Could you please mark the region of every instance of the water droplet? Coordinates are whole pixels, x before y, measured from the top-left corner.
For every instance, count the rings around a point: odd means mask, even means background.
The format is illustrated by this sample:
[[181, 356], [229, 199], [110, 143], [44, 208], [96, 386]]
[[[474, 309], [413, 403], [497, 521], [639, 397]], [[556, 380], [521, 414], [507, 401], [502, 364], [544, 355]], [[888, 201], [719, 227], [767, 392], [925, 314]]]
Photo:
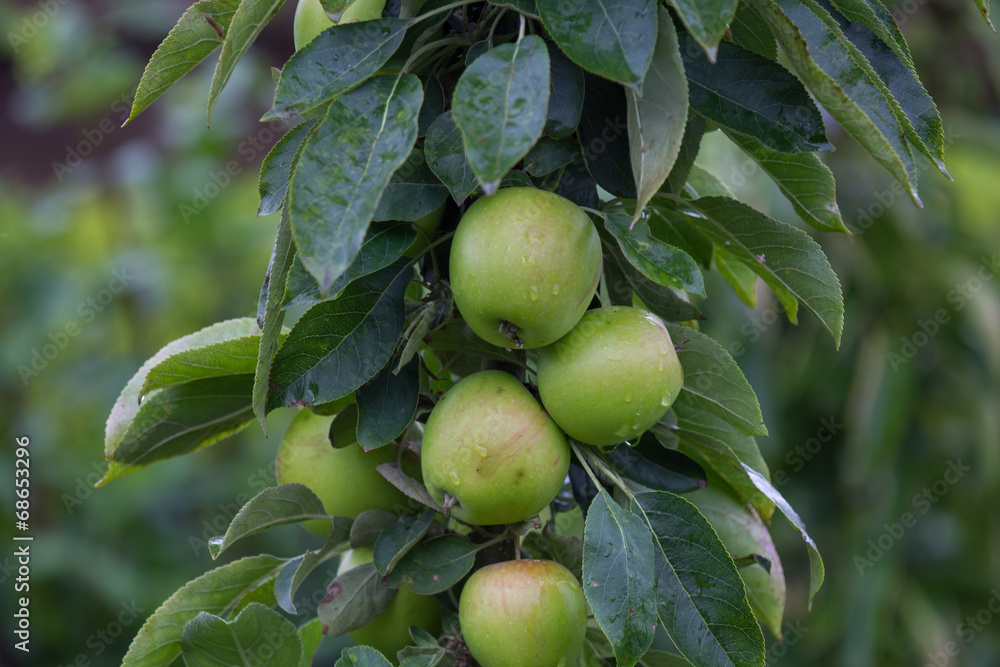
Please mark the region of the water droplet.
[[559, 284], [555, 284], [552, 289], [552, 293], [553, 295], [557, 295], [558, 294], [560, 290], [560, 286]]
[[531, 286], [530, 289], [530, 298], [532, 301], [536, 301], [539, 297], [538, 288], [537, 286]]
[[624, 395], [624, 399], [626, 403], [630, 403], [632, 400], [632, 394], [629, 392]]

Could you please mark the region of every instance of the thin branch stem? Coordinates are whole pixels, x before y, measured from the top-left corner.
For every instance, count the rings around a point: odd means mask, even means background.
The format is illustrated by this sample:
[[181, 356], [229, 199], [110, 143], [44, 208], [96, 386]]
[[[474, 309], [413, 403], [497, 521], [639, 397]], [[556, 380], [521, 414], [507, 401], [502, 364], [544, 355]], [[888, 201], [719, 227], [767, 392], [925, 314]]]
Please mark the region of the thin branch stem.
[[413, 53], [408, 59], [401, 70], [403, 72], [409, 72], [414, 64], [423, 56], [427, 53], [443, 47], [457, 44], [464, 43], [464, 39], [459, 37], [449, 37], [426, 44]]

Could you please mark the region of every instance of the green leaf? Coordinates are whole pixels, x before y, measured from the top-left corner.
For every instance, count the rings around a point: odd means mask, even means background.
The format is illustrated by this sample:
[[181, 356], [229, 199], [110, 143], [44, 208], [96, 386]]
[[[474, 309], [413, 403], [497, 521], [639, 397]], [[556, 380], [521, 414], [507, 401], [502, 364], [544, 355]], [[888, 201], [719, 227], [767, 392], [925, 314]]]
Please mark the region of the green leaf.
[[843, 222], [836, 198], [835, 180], [832, 173], [815, 153], [786, 153], [772, 150], [755, 138], [728, 129], [727, 136], [763, 169], [774, 181], [782, 193], [789, 201], [798, 215], [813, 228], [823, 231], [850, 233]]
[[358, 253], [381, 196], [392, 175], [406, 160], [416, 139], [416, 122], [422, 99], [422, 90], [419, 80], [412, 74], [398, 76], [378, 76], [333, 101], [328, 112], [305, 143], [292, 177], [289, 199], [293, 233], [300, 259], [305, 267], [316, 279], [323, 293], [328, 292], [334, 282], [350, 265]]
[[413, 592], [422, 595], [433, 595], [443, 592], [459, 582], [471, 571], [475, 560], [476, 547], [466, 538], [456, 535], [442, 535], [425, 541], [411, 549], [395, 566], [386, 578], [387, 585], [394, 587], [405, 585]]
[[443, 511], [440, 505], [434, 500], [421, 482], [407, 475], [397, 463], [383, 463], [376, 466], [376, 470], [389, 482], [408, 497], [439, 512]]
[[693, 38], [705, 51], [710, 61], [716, 62], [717, 49], [737, 9], [737, 0], [674, 0], [673, 4], [678, 14]]
[[[439, 665], [443, 667], [456, 667], [457, 663], [454, 653], [450, 652], [445, 648], [437, 646], [436, 641], [434, 647], [405, 647], [396, 655], [403, 658], [400, 667], [435, 667]], [[417, 626], [411, 626], [411, 630], [423, 630]]]
[[[600, 204], [596, 181], [589, 171], [585, 161], [582, 156], [565, 166], [557, 175], [558, 181], [552, 191], [560, 195], [582, 207], [593, 208], [598, 208]], [[547, 189], [553, 188], [551, 182], [546, 185]]]
[[486, 52], [465, 69], [457, 83], [452, 103], [452, 116], [462, 135], [467, 159], [487, 195], [493, 192], [506, 173], [525, 156], [541, 135], [545, 125], [548, 101], [550, 63], [547, 49], [541, 38], [530, 34], [517, 42], [500, 45]]
[[[645, 209], [646, 219], [653, 237], [667, 244], [682, 248], [687, 252], [702, 266], [706, 268], [710, 267], [713, 256], [714, 246], [713, 242], [706, 236], [685, 216], [659, 206], [650, 206]], [[693, 180], [700, 170], [699, 165], [693, 165], [689, 173]]]
[[301, 661], [299, 667], [311, 667], [316, 653], [323, 639], [321, 620], [314, 618], [298, 628], [298, 635], [303, 647], [303, 656]]
[[631, 265], [617, 245], [610, 248], [605, 244], [605, 259], [604, 266], [605, 280], [613, 302], [617, 305], [633, 305], [633, 292], [645, 308], [666, 321], [685, 321], [699, 319], [701, 315], [697, 307], [684, 300], [670, 288], [651, 281]]
[[574, 63], [553, 43], [546, 42], [550, 64], [550, 90], [545, 129], [546, 134], [557, 139], [568, 137], [575, 131], [579, 124], [582, 110], [584, 94], [584, 72]]
[[324, 11], [330, 19], [336, 22], [339, 22], [342, 12], [354, 3], [357, 0], [319, 0], [319, 2]]
[[353, 526], [350, 517], [333, 517], [334, 526], [330, 536], [327, 540], [319, 549], [307, 551], [303, 554], [288, 561], [276, 578], [274, 584], [273, 592], [277, 603], [283, 610], [291, 614], [298, 613], [294, 603], [296, 593], [301, 585], [310, 574], [318, 567], [342, 552], [347, 544], [348, 534]]
[[651, 61], [656, 43], [656, 3], [652, 0], [625, 0], [617, 3], [606, 0], [536, 0], [540, 18], [555, 42], [570, 58], [584, 69], [610, 80], [628, 85], [639, 93]]
[[800, 534], [807, 546], [810, 564], [811, 576], [809, 603], [810, 610], [816, 594], [821, 587], [825, 577], [825, 568], [817, 546], [808, 533], [803, 521], [775, 487], [762, 475], [752, 468], [744, 464], [745, 469], [751, 480], [759, 490], [767, 496], [781, 511]]
[[679, 496], [666, 492], [644, 492], [635, 495], [636, 511], [644, 516], [653, 534], [656, 557], [656, 594], [660, 621], [676, 647], [694, 666], [765, 667], [765, 640], [750, 608], [743, 583], [732, 559], [708, 522], [692, 504]]
[[[841, 0], [838, 4], [840, 14], [825, 0], [816, 3], [830, 16], [863, 59], [867, 60], [891, 106], [909, 141], [934, 162], [945, 175], [944, 158], [945, 143], [942, 120], [935, 104], [923, 86], [916, 72], [906, 43], [885, 7], [878, 3], [882, 16], [877, 16], [873, 7], [865, 0]], [[833, 23], [827, 20], [832, 28]]]
[[186, 667], [289, 667], [301, 663], [303, 652], [302, 642], [294, 625], [275, 611], [255, 602], [248, 605], [230, 622], [206, 612], [202, 612], [185, 624], [181, 639], [182, 653]]
[[391, 667], [391, 663], [375, 649], [365, 646], [359, 647], [349, 647], [344, 649], [341, 654], [334, 667]]
[[632, 172], [630, 146], [628, 131], [628, 106], [625, 90], [620, 86], [592, 75], [587, 75], [583, 109], [579, 127], [579, 133], [583, 154], [590, 172], [600, 186], [615, 196], [630, 199], [636, 199], [636, 185]]
[[432, 510], [426, 510], [417, 516], [406, 516], [399, 518], [395, 525], [389, 528], [380, 535], [374, 547], [373, 562], [377, 570], [383, 575], [387, 575], [412, 548], [426, 535], [428, 530], [435, 519], [436, 512]]
[[417, 238], [417, 234], [412, 225], [399, 222], [374, 222], [368, 228], [365, 239], [354, 260], [344, 273], [334, 282], [325, 298], [321, 292], [318, 283], [299, 261], [293, 261], [285, 284], [282, 309], [302, 305], [311, 305], [338, 298], [346, 287], [356, 280], [380, 270], [399, 260]]
[[770, 60], [778, 61], [777, 42], [764, 20], [755, 8], [745, 2], [740, 2], [733, 19], [730, 24], [730, 29], [734, 42], [740, 46]]
[[147, 375], [140, 393], [143, 397], [158, 389], [206, 378], [245, 374], [255, 372], [260, 336], [253, 335], [216, 342], [182, 351], [168, 357], [152, 368]]
[[756, 290], [758, 278], [752, 269], [721, 247], [715, 247], [714, 252], [714, 265], [717, 271], [733, 289], [741, 300], [750, 308], [756, 308], [757, 300]]
[[865, 70], [852, 55], [847, 45], [814, 11], [806, 0], [747, 0], [764, 19], [777, 39], [794, 70], [816, 99], [851, 136], [886, 169], [908, 191], [916, 203], [920, 201], [916, 191], [916, 172], [911, 151], [887, 99], [873, 80], [873, 75]]
[[654, 551], [649, 528], [639, 517], [622, 509], [602, 488], [587, 512], [583, 551], [583, 586], [586, 597], [601, 628], [612, 645], [619, 665], [634, 666], [652, 644], [656, 623], [656, 596], [654, 588]]
[[537, 557], [554, 561], [569, 569], [578, 580], [582, 578], [583, 543], [577, 537], [559, 534], [554, 530], [551, 521], [543, 527], [541, 532], [532, 531], [525, 535], [522, 546]]
[[628, 125], [632, 171], [637, 188], [637, 200], [633, 223], [639, 219], [645, 206], [660, 189], [670, 173], [679, 153], [688, 115], [688, 84], [678, 48], [677, 36], [669, 11], [663, 6], [659, 11], [659, 25], [656, 50], [645, 80], [644, 94], [640, 96], [632, 89], [627, 90]]
[[211, 445], [240, 431], [253, 419], [251, 404], [253, 374], [242, 374], [201, 379], [161, 389], [144, 398], [134, 418], [117, 447], [106, 457], [109, 461], [108, 470], [96, 486], [102, 486], [113, 480], [160, 461], [190, 453]]
[[[692, 193], [693, 198], [698, 198], [708, 196], [727, 197], [734, 200], [736, 197], [732, 190], [715, 175], [696, 163], [689, 173], [687, 184], [687, 190]], [[672, 216], [664, 210], [663, 216], [672, 220], [677, 216]]]
[[690, 37], [681, 33], [679, 37], [680, 51], [690, 86], [690, 105], [701, 115], [721, 125], [758, 138], [772, 149], [787, 152], [798, 152], [830, 149], [821, 114], [798, 79], [782, 66], [734, 44], [726, 42], [719, 45], [717, 60], [713, 65], [695, 45]]
[[634, 223], [630, 230], [630, 215], [618, 213], [609, 213], [605, 221], [605, 226], [615, 238], [628, 261], [645, 276], [656, 283], [673, 288], [686, 290], [705, 298], [705, 289], [702, 274], [697, 264], [687, 253], [680, 249], [662, 242], [651, 235], [649, 226], [644, 216]]
[[357, 432], [358, 441], [364, 449], [368, 450], [380, 447], [391, 442], [404, 432], [415, 416], [420, 392], [419, 387], [420, 365], [419, 360], [415, 359], [396, 372], [392, 363], [387, 364], [379, 373], [357, 390], [358, 419]]
[[425, 137], [432, 122], [440, 115], [445, 112], [446, 99], [443, 87], [439, 79], [436, 76], [426, 77], [424, 84], [424, 97], [423, 101], [418, 119], [418, 137]]
[[705, 132], [706, 123], [704, 119], [696, 114], [689, 113], [682, 141], [677, 159], [663, 187], [664, 192], [679, 194], [683, 189], [700, 150], [701, 141]]
[[265, 531], [275, 527], [297, 523], [310, 519], [324, 519], [328, 518], [322, 502], [311, 490], [300, 484], [284, 484], [274, 487], [270, 487], [264, 490], [245, 504], [232, 520], [224, 536], [210, 540], [209, 550], [213, 560], [236, 541]]
[[389, 361], [403, 328], [404, 319], [403, 296], [413, 271], [407, 262], [402, 261], [349, 284], [336, 300], [319, 303], [302, 315], [275, 356], [271, 374], [272, 387], [269, 396], [269, 408], [325, 403], [349, 394], [367, 382]]
[[380, 535], [397, 523], [399, 517], [392, 512], [378, 509], [370, 509], [360, 513], [352, 525], [350, 533], [350, 546], [354, 549], [365, 548], [370, 549], [374, 547]]
[[807, 234], [801, 230], [770, 218], [743, 203], [723, 197], [703, 197], [687, 204], [702, 215], [692, 218], [708, 236], [720, 244], [753, 269], [776, 294], [784, 307], [791, 322], [796, 324], [799, 303], [816, 316], [832, 335], [838, 347], [843, 329], [844, 311], [843, 298], [839, 282], [820, 246]]
[[580, 157], [579, 148], [574, 141], [567, 139], [560, 140], [547, 137], [543, 137], [526, 156], [524, 160], [526, 172], [534, 177], [542, 177], [564, 167]]
[[284, 201], [293, 163], [304, 140], [315, 125], [315, 121], [306, 121], [295, 126], [282, 137], [263, 160], [258, 183], [260, 201], [257, 216], [269, 215], [281, 209]]
[[399, 372], [404, 366], [414, 359], [424, 339], [437, 322], [446, 318], [452, 309], [453, 301], [450, 290], [444, 289], [438, 297], [426, 302], [412, 319], [403, 336], [406, 341], [395, 364], [395, 372]]
[[228, 33], [233, 16], [241, 0], [202, 0], [191, 5], [153, 54], [142, 75], [126, 124], [132, 121], [168, 88], [220, 46]]
[[995, 33], [997, 32], [992, 22], [990, 15], [990, 7], [989, 0], [975, 0], [975, 3], [980, 12], [983, 16], [991, 30]]
[[691, 663], [683, 657], [675, 654], [662, 651], [651, 650], [645, 654], [639, 664], [645, 667], [690, 667]]
[[284, 319], [284, 313], [281, 307], [284, 296], [287, 279], [292, 266], [295, 251], [292, 235], [287, 199], [282, 210], [271, 258], [262, 289], [263, 312], [258, 315], [261, 332], [257, 363], [255, 371], [252, 398], [252, 408], [262, 428], [266, 434], [266, 415], [272, 363], [280, 344], [280, 336]]
[[906, 40], [888, 9], [883, 3], [870, 0], [834, 0], [830, 4], [842, 15], [852, 22], [859, 24], [873, 33], [890, 48], [905, 65], [909, 69], [915, 72], [915, 67]]
[[140, 407], [140, 400], [142, 389], [149, 371], [165, 359], [177, 353], [221, 341], [225, 341], [252, 335], [258, 332], [256, 322], [251, 318], [240, 318], [217, 323], [169, 343], [143, 364], [127, 384], [116, 401], [107, 419], [105, 435], [105, 457], [109, 457], [118, 449], [134, 421]]
[[687, 493], [705, 486], [706, 474], [703, 468], [693, 460], [676, 450], [665, 448], [650, 436], [644, 436], [636, 446], [620, 445], [608, 453], [608, 460], [621, 475], [649, 489], [667, 491], [674, 493]]
[[[769, 476], [769, 469], [761, 454], [756, 440], [754, 436], [743, 433], [720, 416], [706, 409], [704, 405], [684, 394], [679, 402], [675, 401], [673, 408], [677, 418], [678, 427], [710, 436], [724, 443], [735, 454], [738, 462], [746, 463], [766, 476]], [[774, 506], [760, 494], [755, 492], [758, 499], [764, 501], [762, 513], [768, 521]], [[741, 465], [735, 462], [734, 466], [742, 477]], [[755, 508], [759, 505], [754, 500]]]
[[[678, 428], [666, 432], [660, 427], [654, 427], [653, 432], [662, 440], [672, 438], [677, 449], [698, 462], [709, 472], [713, 472], [726, 481], [738, 494], [743, 502], [753, 506], [756, 511], [768, 522], [773, 515], [774, 505], [768, 498], [758, 491], [743, 469], [741, 459], [726, 441], [705, 433], [700, 424], [692, 421], [681, 405], [678, 414]], [[694, 418], [701, 417], [709, 413], [695, 413]]]
[[726, 421], [740, 431], [748, 435], [768, 435], [756, 395], [735, 361], [723, 347], [711, 338], [697, 330], [668, 322], [667, 327], [675, 344], [681, 346], [677, 354], [684, 372], [684, 385], [681, 391], [685, 398]]
[[414, 149], [403, 165], [394, 173], [381, 197], [373, 220], [384, 220], [414, 221], [434, 211], [444, 204], [449, 194], [448, 188], [440, 181], [426, 163], [423, 150]]
[[446, 111], [433, 121], [428, 129], [425, 141], [426, 162], [435, 174], [448, 188], [455, 202], [460, 204], [476, 190], [477, 180], [466, 156], [462, 135], [450, 111]]
[[396, 18], [381, 18], [368, 21], [354, 22], [336, 25], [323, 32], [293, 55], [284, 67], [276, 89], [273, 107], [262, 119], [286, 118], [304, 114], [355, 88], [373, 76], [390, 58], [402, 42], [410, 21]]
[[181, 655], [181, 638], [184, 625], [203, 611], [226, 619], [243, 600], [272, 581], [286, 561], [269, 555], [261, 555], [242, 559], [215, 569], [188, 583], [168, 598], [146, 621], [132, 642], [122, 662], [122, 667], [167, 667]]
[[713, 527], [729, 553], [735, 558], [757, 555], [767, 558], [771, 564], [770, 573], [761, 567], [750, 566], [740, 569], [740, 575], [745, 584], [749, 601], [757, 616], [776, 638], [781, 639], [781, 630], [786, 600], [786, 588], [784, 574], [780, 558], [765, 524], [756, 511], [739, 501], [736, 495], [719, 478], [711, 478], [708, 486], [687, 496], [688, 500], [694, 504]]
[[368, 625], [384, 612], [397, 594], [397, 590], [382, 584], [382, 577], [371, 563], [366, 563], [342, 573], [329, 584], [326, 595], [317, 607], [317, 614], [323, 624], [323, 632], [328, 637], [337, 637]]
[[236, 64], [249, 48], [266, 25], [273, 18], [284, 3], [284, 0], [240, 0], [238, 8], [229, 20], [229, 28], [225, 32], [225, 38], [217, 65], [215, 70], [209, 95], [207, 114], [209, 118], [222, 90], [228, 82]]

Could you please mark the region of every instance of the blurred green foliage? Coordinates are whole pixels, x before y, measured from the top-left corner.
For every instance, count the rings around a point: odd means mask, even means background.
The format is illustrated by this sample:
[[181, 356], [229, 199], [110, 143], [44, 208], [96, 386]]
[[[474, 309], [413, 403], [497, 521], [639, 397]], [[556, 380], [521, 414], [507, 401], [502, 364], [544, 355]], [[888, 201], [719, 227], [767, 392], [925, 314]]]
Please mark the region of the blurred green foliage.
[[[256, 170], [271, 132], [255, 122], [271, 101], [270, 66], [280, 65], [291, 50], [290, 5], [238, 69], [207, 130], [203, 119], [210, 72], [200, 67], [132, 125], [121, 129], [122, 101], [130, 94], [153, 47], [184, 8], [184, 2], [65, 2], [24, 42], [0, 44], [5, 123], [0, 175], [0, 336], [0, 425], [9, 448], [17, 435], [32, 438], [32, 665], [117, 665], [143, 619], [179, 586], [213, 566], [203, 540], [220, 533], [243, 501], [273, 481], [273, 449], [291, 414], [274, 413], [267, 438], [253, 426], [231, 441], [92, 490], [101, 469], [104, 418], [121, 388], [142, 362], [168, 341], [221, 319], [253, 314], [276, 221], [256, 218]], [[790, 587], [784, 644], [770, 645], [767, 665], [880, 666], [995, 665], [1000, 652], [1000, 616], [984, 610], [1000, 604], [1000, 294], [994, 253], [1000, 252], [1000, 46], [970, 1], [901, 2], [894, 10], [911, 43], [918, 68], [943, 111], [952, 184], [927, 165], [920, 181], [925, 208], [917, 210], [837, 128], [830, 128], [841, 210], [854, 235], [820, 237], [845, 288], [848, 326], [839, 352], [809, 317], [792, 327], [763, 287], [755, 310], [742, 305], [720, 281], [710, 285], [704, 330], [732, 350], [759, 397], [772, 437], [760, 441], [777, 485], [801, 514], [827, 560], [827, 585], [807, 612], [808, 563], [798, 535], [782, 526], [776, 532]], [[748, 200], [784, 221], [796, 218], [774, 187], [717, 134], [707, 139], [700, 162]], [[255, 552], [296, 555], [314, 539], [295, 527], [242, 542], [224, 560]], [[0, 2], [2, 24], [20, 35], [41, 4]], [[4, 544], [13, 521], [11, 485], [5, 482], [0, 517]], [[7, 548], [0, 552], [4, 615], [13, 601]], [[240, 173], [222, 188], [220, 175], [233, 159]], [[0, 457], [0, 477], [12, 479], [12, 456]], [[0, 664], [16, 661], [7, 641], [0, 648]], [[943, 662], [949, 641], [959, 653]]]

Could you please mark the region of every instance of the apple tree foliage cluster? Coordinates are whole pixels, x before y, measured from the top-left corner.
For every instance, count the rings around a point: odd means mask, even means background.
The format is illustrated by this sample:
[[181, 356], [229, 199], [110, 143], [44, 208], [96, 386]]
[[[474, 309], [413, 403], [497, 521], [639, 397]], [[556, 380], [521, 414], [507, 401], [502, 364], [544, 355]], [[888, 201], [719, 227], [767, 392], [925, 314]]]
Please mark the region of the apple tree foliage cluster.
[[[600, 235], [603, 267], [595, 305], [638, 305], [667, 322], [686, 380], [670, 410], [637, 441], [603, 449], [575, 443], [568, 482], [538, 519], [488, 531], [449, 518], [407, 466], [384, 462], [378, 471], [409, 500], [394, 513], [377, 510], [329, 518], [323, 546], [294, 557], [261, 555], [228, 563], [185, 585], [146, 621], [123, 660], [129, 666], [189, 664], [308, 665], [324, 633], [335, 637], [369, 624], [403, 587], [441, 600], [445, 610], [441, 635], [413, 630], [411, 646], [388, 658], [409, 666], [467, 664], [456, 615], [460, 584], [501, 546], [566, 566], [582, 582], [591, 615], [579, 664], [764, 666], [764, 628], [779, 638], [787, 589], [768, 527], [777, 508], [802, 533], [811, 563], [810, 603], [824, 580], [823, 562], [799, 518], [770, 483], [755, 437], [768, 435], [755, 394], [726, 350], [697, 330], [707, 271], [715, 270], [743, 301], [754, 306], [758, 278], [773, 291], [793, 323], [805, 309], [840, 343], [844, 317], [842, 290], [820, 246], [801, 228], [769, 217], [735, 198], [723, 182], [694, 163], [705, 132], [721, 131], [773, 180], [804, 223], [821, 232], [848, 233], [837, 208], [834, 179], [817, 154], [829, 147], [820, 106], [917, 200], [917, 159], [929, 159], [943, 171], [944, 138], [938, 113], [914, 70], [907, 43], [880, 0], [510, 0], [500, 2], [392, 0], [377, 19], [333, 25], [302, 46], [276, 74], [275, 102], [264, 119], [287, 119], [290, 129], [261, 165], [259, 215], [281, 214], [255, 317], [219, 323], [164, 346], [126, 385], [107, 422], [104, 484], [151, 464], [210, 446], [284, 406], [329, 414], [349, 396], [356, 405], [356, 439], [367, 448], [393, 447], [415, 455], [432, 406], [462, 377], [487, 368], [516, 369], [529, 388], [536, 381], [537, 353], [484, 342], [458, 318], [448, 279], [448, 243], [467, 206], [505, 186], [552, 190], [588, 211]], [[284, 0], [199, 0], [189, 8], [153, 55], [138, 88], [130, 121], [194, 66], [221, 47], [209, 96], [209, 115], [237, 62], [280, 8]], [[273, 527], [325, 518], [324, 504], [308, 488], [287, 483], [252, 498], [212, 546], [213, 558], [240, 539]], [[313, 570], [350, 549], [373, 549], [374, 561], [335, 580], [313, 619], [296, 617], [296, 590]], [[336, 664], [386, 665], [388, 660], [371, 649], [352, 648]], [[428, 240], [414, 222], [443, 208], [441, 228]], [[351, 0], [322, 0], [331, 18], [350, 8]], [[650, 650], [657, 628], [669, 636], [672, 651]], [[707, 485], [715, 491], [692, 504], [684, 495]], [[286, 310], [307, 308], [291, 329], [284, 326]]]

